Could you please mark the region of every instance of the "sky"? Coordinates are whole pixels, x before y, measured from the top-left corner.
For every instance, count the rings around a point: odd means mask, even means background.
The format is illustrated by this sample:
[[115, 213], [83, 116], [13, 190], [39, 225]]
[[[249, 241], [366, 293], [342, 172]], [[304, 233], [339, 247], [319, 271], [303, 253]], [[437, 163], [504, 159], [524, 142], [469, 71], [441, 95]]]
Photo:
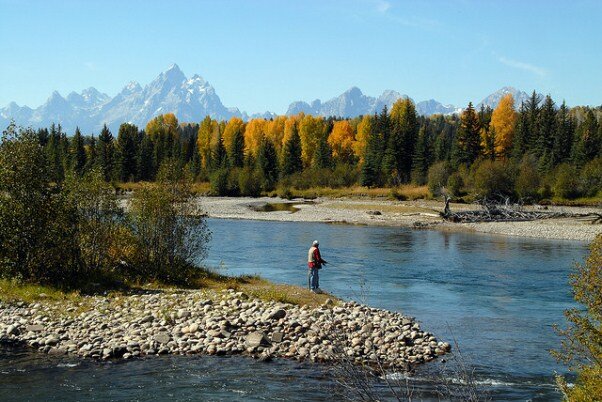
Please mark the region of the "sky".
[[285, 112], [290, 102], [297, 100], [329, 99], [356, 85], [367, 95], [377, 96], [385, 90], [393, 89], [418, 101], [432, 99], [462, 107], [470, 101], [476, 102], [504, 86], [550, 94], [558, 102], [565, 100], [570, 105], [602, 105], [602, 1], [500, 0], [397, 1], [393, 0], [218, 0], [211, 1], [95, 0], [0, 0], [0, 108], [12, 101], [32, 107], [40, 106], [55, 89], [63, 95], [92, 86], [113, 97], [132, 79], [145, 85], [175, 62], [188, 77], [198, 74], [211, 83], [224, 104], [249, 112]]

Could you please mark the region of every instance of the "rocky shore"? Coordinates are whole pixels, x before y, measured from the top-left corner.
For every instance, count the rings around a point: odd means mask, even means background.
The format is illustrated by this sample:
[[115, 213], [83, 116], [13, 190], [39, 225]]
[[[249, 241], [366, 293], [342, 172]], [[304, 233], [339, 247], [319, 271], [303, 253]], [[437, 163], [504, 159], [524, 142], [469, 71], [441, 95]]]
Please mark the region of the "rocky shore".
[[[302, 200], [289, 200], [265, 197], [256, 198], [208, 197], [198, 197], [200, 204], [210, 217], [220, 218], [301, 222], [318, 222], [386, 226], [396, 226], [447, 231], [458, 231], [484, 233], [518, 237], [540, 238], [562, 240], [592, 241], [602, 230], [602, 225], [593, 225], [584, 220], [570, 219], [550, 219], [534, 221], [507, 222], [459, 223], [445, 222], [438, 213], [443, 210], [443, 203], [431, 200], [399, 201], [369, 199], [365, 200], [320, 198], [309, 202]], [[283, 211], [262, 212], [256, 207], [270, 203], [293, 203], [297, 212]], [[561, 207], [551, 206], [546, 208], [551, 212], [573, 212], [578, 213], [601, 212], [601, 208], [569, 207]], [[452, 210], [457, 211], [475, 209], [475, 205], [461, 204], [451, 204]], [[528, 209], [537, 207], [524, 207]]]
[[243, 293], [232, 290], [216, 291], [175, 290], [171, 291], [151, 291], [112, 297], [85, 297], [79, 302], [0, 303], [0, 341], [21, 343], [48, 354], [71, 354], [86, 358], [107, 359], [130, 359], [144, 356], [168, 354], [246, 355], [265, 360], [284, 358], [321, 362], [337, 361], [395, 368], [406, 368], [410, 365], [429, 361], [450, 351], [450, 344], [439, 341], [431, 334], [422, 330], [415, 320], [397, 313], [373, 308], [358, 303], [327, 300], [321, 307], [313, 308], [250, 298]]

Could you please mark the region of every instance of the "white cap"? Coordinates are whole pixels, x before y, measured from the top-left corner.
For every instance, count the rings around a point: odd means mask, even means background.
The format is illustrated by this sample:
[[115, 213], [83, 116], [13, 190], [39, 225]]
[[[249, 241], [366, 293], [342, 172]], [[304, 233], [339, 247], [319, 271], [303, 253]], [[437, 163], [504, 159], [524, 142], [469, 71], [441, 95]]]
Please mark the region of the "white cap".
[[312, 246], [319, 246], [319, 244], [318, 240], [314, 240], [312, 244]]

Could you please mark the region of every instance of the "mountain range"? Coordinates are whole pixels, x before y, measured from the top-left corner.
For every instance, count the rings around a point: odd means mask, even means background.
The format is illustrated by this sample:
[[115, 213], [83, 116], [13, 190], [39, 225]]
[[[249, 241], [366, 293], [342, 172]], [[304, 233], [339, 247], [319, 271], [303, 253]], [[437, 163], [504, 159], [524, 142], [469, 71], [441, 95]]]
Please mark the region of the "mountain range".
[[[25, 106], [20, 106], [13, 102], [0, 110], [0, 125], [5, 128], [13, 119], [18, 125], [36, 128], [48, 126], [52, 123], [60, 123], [67, 133], [72, 133], [78, 125], [83, 133], [98, 133], [105, 123], [115, 133], [122, 122], [131, 122], [143, 128], [150, 119], [160, 114], [173, 112], [180, 122], [199, 122], [206, 116], [221, 120], [227, 120], [234, 116], [246, 119], [259, 117], [268, 118], [275, 117], [274, 113], [268, 112], [249, 115], [235, 107], [227, 107], [223, 105], [214, 88], [198, 74], [188, 79], [177, 65], [173, 64], [165, 71], [144, 87], [134, 81], [129, 83], [116, 95], [112, 97], [91, 87], [79, 93], [73, 92], [64, 97], [55, 90], [44, 104], [35, 109]], [[291, 103], [286, 114], [293, 115], [301, 112], [322, 116], [354, 117], [360, 115], [377, 113], [386, 105], [389, 109], [396, 100], [410, 97], [393, 90], [387, 90], [377, 97], [365, 96], [359, 88], [353, 87], [340, 95], [324, 102], [317, 99], [310, 103], [299, 101]], [[417, 111], [420, 115], [447, 114], [459, 113], [463, 109], [452, 105], [445, 105], [432, 99], [415, 103]], [[485, 105], [494, 108], [504, 94], [512, 93], [517, 104], [528, 98], [528, 94], [511, 87], [504, 87], [483, 99], [477, 106]]]

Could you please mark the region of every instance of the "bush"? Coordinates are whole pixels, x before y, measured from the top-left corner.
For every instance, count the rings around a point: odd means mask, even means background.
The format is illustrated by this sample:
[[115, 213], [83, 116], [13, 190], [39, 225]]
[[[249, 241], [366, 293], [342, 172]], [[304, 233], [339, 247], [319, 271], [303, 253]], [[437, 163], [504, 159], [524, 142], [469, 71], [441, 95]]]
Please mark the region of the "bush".
[[462, 190], [464, 186], [464, 182], [460, 173], [456, 172], [454, 172], [448, 177], [447, 184], [447, 189], [449, 193], [449, 195], [458, 197], [457, 196], [461, 195]]
[[541, 180], [537, 169], [536, 162], [532, 157], [524, 157], [519, 167], [519, 170], [515, 185], [515, 190], [518, 196], [522, 199], [529, 200], [527, 199], [537, 200], [540, 194], [545, 197], [546, 195], [540, 192]]
[[124, 258], [122, 251], [129, 246], [122, 243], [130, 236], [126, 236], [127, 229], [123, 223], [123, 210], [118, 205], [117, 197], [114, 189], [110, 184], [105, 182], [102, 172], [98, 169], [94, 169], [80, 178], [73, 173], [67, 173], [65, 183], [65, 194], [76, 218], [77, 236], [77, 244], [84, 269], [90, 273], [100, 276], [113, 270]]
[[442, 161], [434, 164], [429, 168], [428, 173], [428, 184], [429, 190], [433, 197], [437, 197], [442, 194], [443, 189], [444, 189], [450, 175], [450, 165], [446, 162]]
[[585, 165], [582, 170], [580, 175], [581, 187], [583, 195], [591, 197], [596, 196], [602, 189], [602, 158], [596, 158]]
[[580, 188], [579, 176], [576, 168], [567, 164], [561, 164], [556, 169], [554, 177], [555, 177], [552, 189], [554, 196], [567, 199], [573, 199], [579, 197], [581, 193]]
[[261, 178], [259, 173], [255, 170], [251, 169], [247, 167], [240, 171], [238, 175], [238, 187], [241, 195], [245, 196], [258, 197], [261, 193]]
[[602, 318], [600, 308], [602, 304], [602, 293], [600, 287], [602, 283], [602, 234], [598, 234], [590, 246], [590, 252], [584, 265], [577, 265], [570, 278], [574, 298], [581, 306], [565, 311], [565, 316], [569, 324], [565, 330], [555, 329], [563, 337], [562, 344], [562, 350], [551, 352], [557, 359], [562, 361], [578, 374], [573, 388], [568, 386], [562, 377], [557, 378], [559, 385], [568, 401], [595, 401], [602, 400]]
[[211, 191], [212, 195], [225, 196], [230, 195], [229, 178], [229, 173], [228, 169], [222, 168], [213, 173], [210, 178]]
[[514, 178], [512, 166], [507, 161], [499, 161], [483, 160], [474, 164], [474, 176], [473, 193], [475, 197], [489, 199], [494, 199], [502, 197], [512, 197], [514, 193]]
[[187, 281], [195, 265], [205, 258], [210, 234], [203, 215], [199, 209], [190, 190], [190, 180], [182, 174], [182, 170], [174, 169], [174, 164], [168, 161], [159, 171], [157, 183], [145, 185], [135, 193], [131, 203], [131, 216], [132, 228], [138, 244], [134, 258], [135, 278], [145, 280], [158, 280], [174, 283], [181, 283]]
[[41, 283], [66, 285], [74, 281], [81, 266], [77, 247], [76, 236], [75, 215], [57, 185], [51, 182], [52, 172], [35, 134], [30, 130], [18, 130], [12, 123], [3, 134], [0, 144], [0, 276]]

